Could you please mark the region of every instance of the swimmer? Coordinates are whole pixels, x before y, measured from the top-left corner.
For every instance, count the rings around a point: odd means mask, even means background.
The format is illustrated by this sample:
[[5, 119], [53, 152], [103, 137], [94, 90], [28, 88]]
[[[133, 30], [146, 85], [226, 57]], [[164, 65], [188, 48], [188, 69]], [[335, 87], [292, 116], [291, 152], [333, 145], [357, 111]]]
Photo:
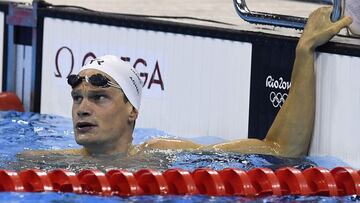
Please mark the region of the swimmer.
[[[72, 115], [76, 142], [84, 148], [56, 151], [50, 151], [56, 153], [91, 155], [96, 154], [114, 154], [119, 153], [134, 154], [148, 150], [157, 149], [213, 150], [219, 150], [244, 153], [255, 153], [294, 157], [307, 155], [314, 125], [315, 105], [315, 90], [314, 57], [315, 49], [328, 41], [343, 28], [350, 25], [352, 21], [350, 17], [345, 17], [334, 23], [330, 21], [331, 8], [323, 7], [313, 12], [310, 16], [296, 49], [296, 57], [291, 78], [292, 86], [286, 101], [276, 117], [264, 140], [252, 139], [237, 140], [219, 144], [204, 146], [186, 140], [164, 139], [154, 139], [136, 147], [132, 145], [132, 136], [136, 120], [139, 115], [142, 84], [138, 72], [127, 63], [114, 56], [107, 55], [93, 60], [81, 68], [79, 74], [68, 76], [68, 82], [72, 89], [71, 95], [73, 100]], [[47, 153], [43, 151], [37, 153]]]

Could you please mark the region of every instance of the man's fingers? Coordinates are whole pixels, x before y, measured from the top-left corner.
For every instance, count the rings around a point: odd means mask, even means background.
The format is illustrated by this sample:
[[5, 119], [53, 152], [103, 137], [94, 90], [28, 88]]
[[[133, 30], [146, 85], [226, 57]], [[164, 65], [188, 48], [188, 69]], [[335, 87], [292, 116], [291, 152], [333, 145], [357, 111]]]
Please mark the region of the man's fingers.
[[338, 32], [343, 28], [348, 26], [353, 22], [351, 17], [347, 16], [344, 17], [336, 22], [334, 23], [336, 31], [337, 32]]
[[344, 17], [335, 23], [338, 24], [339, 24], [344, 27], [349, 26], [353, 21], [351, 17], [347, 16]]

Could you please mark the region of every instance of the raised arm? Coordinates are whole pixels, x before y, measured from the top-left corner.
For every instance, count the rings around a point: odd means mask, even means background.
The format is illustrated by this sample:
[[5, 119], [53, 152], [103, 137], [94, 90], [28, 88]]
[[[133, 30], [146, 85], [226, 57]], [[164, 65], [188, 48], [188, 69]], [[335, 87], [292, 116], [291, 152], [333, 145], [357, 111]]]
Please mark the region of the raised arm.
[[291, 78], [292, 84], [289, 94], [285, 103], [277, 115], [273, 123], [264, 140], [253, 139], [237, 140], [225, 143], [207, 146], [200, 146], [188, 141], [161, 139], [153, 140], [144, 144], [141, 148], [178, 149], [223, 150], [244, 153], [254, 153], [269, 154], [287, 156], [299, 156], [307, 154], [313, 130], [315, 109], [315, 85], [314, 62], [314, 56], [315, 48], [327, 42], [337, 33], [343, 28], [351, 24], [351, 18], [346, 17], [334, 23], [330, 22], [330, 17], [332, 8], [328, 7], [324, 7], [316, 10], [310, 16], [307, 24], [296, 48], [296, 57]]
[[315, 104], [315, 90], [314, 55], [315, 49], [328, 41], [343, 28], [351, 24], [352, 21], [350, 17], [346, 17], [334, 23], [330, 19], [332, 8], [328, 7], [324, 7], [318, 9], [311, 14], [303, 33], [298, 43], [296, 50], [296, 58], [294, 64], [291, 81], [292, 85], [286, 102], [277, 115], [264, 141], [274, 143], [280, 147], [280, 154], [288, 156], [294, 156], [307, 155], [314, 126]]
[[273, 123], [264, 140], [249, 139], [247, 140], [240, 140], [209, 146], [212, 148], [230, 151], [234, 151], [244, 153], [261, 153], [288, 156], [299, 156], [306, 155], [308, 151], [314, 126], [315, 104], [315, 85], [314, 62], [314, 56], [315, 48], [327, 42], [337, 33], [343, 28], [347, 26], [352, 22], [351, 18], [346, 17], [334, 23], [330, 19], [332, 8], [328, 7], [324, 7], [316, 10], [310, 15], [306, 26], [298, 43], [296, 50], [296, 58], [294, 64], [291, 81], [292, 83], [289, 94], [285, 103], [277, 115]]

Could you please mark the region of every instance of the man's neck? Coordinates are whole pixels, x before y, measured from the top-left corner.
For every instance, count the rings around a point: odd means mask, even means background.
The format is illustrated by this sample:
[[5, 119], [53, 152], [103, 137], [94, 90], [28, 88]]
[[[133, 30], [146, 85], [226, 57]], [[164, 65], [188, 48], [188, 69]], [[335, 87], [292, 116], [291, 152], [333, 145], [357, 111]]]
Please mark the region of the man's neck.
[[109, 154], [126, 153], [127, 155], [128, 151], [132, 148], [132, 134], [131, 134], [128, 136], [123, 137], [117, 141], [104, 144], [104, 143], [96, 145], [86, 146], [84, 146], [84, 151], [85, 149], [86, 154], [90, 155], [99, 154]]

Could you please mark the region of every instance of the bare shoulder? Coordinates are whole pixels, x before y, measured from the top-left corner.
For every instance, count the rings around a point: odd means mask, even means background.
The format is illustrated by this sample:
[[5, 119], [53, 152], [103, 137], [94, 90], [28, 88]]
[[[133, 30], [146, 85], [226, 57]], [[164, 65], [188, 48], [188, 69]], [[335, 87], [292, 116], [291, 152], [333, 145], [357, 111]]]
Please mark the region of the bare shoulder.
[[139, 150], [141, 151], [153, 149], [158, 149], [162, 150], [171, 149], [177, 150], [175, 149], [192, 150], [197, 149], [203, 146], [187, 140], [173, 139], [159, 138], [155, 138], [157, 139], [154, 139], [147, 141], [139, 146]]
[[22, 157], [31, 156], [43, 156], [53, 154], [62, 154], [67, 155], [65, 154], [78, 155], [86, 155], [86, 151], [82, 148], [78, 149], [74, 149], [56, 150], [27, 150], [19, 153], [18, 156]]

